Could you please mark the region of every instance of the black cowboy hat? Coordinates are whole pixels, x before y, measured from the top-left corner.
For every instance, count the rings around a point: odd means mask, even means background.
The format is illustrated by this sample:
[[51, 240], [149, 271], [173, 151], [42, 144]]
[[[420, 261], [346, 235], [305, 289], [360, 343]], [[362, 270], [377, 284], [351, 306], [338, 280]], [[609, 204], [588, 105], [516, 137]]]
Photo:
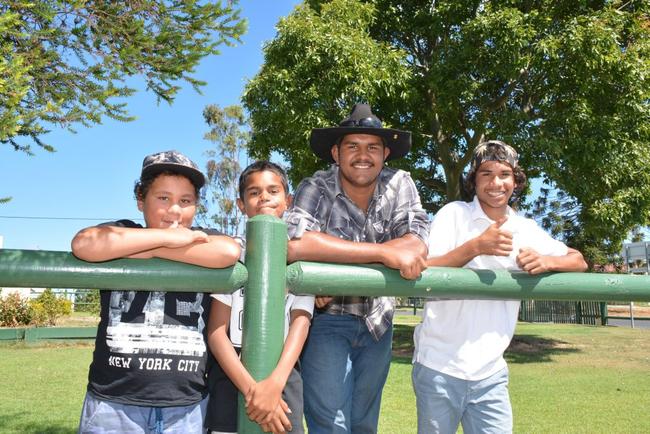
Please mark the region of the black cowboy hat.
[[383, 128], [380, 119], [372, 113], [370, 106], [367, 104], [355, 104], [349, 116], [341, 122], [338, 127], [322, 128], [315, 128], [311, 130], [310, 145], [315, 154], [320, 158], [328, 162], [333, 163], [334, 161], [331, 154], [331, 149], [342, 136], [349, 134], [367, 134], [379, 136], [383, 139], [384, 143], [391, 150], [386, 160], [393, 160], [402, 157], [408, 153], [411, 147], [411, 132], [387, 128]]

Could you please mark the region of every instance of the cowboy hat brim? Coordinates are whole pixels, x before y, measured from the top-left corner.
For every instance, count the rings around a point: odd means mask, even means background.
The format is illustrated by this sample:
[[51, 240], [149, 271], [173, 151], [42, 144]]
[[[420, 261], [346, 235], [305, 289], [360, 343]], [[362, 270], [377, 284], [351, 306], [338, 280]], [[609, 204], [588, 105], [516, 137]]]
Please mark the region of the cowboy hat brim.
[[350, 134], [367, 134], [381, 137], [390, 150], [389, 154], [386, 161], [397, 159], [402, 157], [408, 153], [411, 147], [411, 132], [388, 128], [358, 127], [332, 127], [330, 128], [316, 128], [311, 130], [310, 145], [314, 153], [323, 160], [330, 163], [334, 162], [331, 153], [331, 149], [342, 136]]

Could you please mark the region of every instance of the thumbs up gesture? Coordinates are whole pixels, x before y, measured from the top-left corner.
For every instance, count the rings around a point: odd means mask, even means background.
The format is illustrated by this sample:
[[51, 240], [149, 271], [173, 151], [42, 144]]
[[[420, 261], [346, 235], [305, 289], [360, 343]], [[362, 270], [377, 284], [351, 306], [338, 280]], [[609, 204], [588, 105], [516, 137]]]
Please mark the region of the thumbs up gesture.
[[484, 255], [505, 256], [509, 256], [513, 248], [512, 240], [513, 236], [512, 232], [500, 227], [507, 221], [508, 216], [503, 216], [498, 219], [483, 232], [478, 238], [479, 254]]

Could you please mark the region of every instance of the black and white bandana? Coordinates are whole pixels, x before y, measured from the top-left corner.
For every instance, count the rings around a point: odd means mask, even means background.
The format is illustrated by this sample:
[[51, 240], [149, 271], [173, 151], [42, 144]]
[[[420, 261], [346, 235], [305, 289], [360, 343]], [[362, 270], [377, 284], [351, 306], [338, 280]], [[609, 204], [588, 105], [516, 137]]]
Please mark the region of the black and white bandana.
[[513, 169], [518, 167], [518, 154], [514, 148], [504, 142], [497, 140], [490, 140], [480, 143], [475, 149], [473, 155], [472, 163], [470, 171], [474, 171], [478, 169], [483, 162], [490, 161], [506, 161]]

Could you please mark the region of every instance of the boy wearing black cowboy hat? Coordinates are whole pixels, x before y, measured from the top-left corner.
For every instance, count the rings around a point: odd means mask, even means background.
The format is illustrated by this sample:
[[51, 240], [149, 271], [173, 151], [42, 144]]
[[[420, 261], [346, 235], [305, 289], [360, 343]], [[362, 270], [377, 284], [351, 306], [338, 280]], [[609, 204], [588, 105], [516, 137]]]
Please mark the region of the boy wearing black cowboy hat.
[[[425, 267], [426, 244], [429, 224], [414, 183], [407, 172], [384, 167], [384, 162], [404, 156], [410, 149], [411, 137], [409, 132], [384, 128], [367, 104], [355, 104], [350, 115], [336, 127], [312, 130], [310, 145], [315, 154], [324, 160], [335, 164], [328, 170], [318, 172], [301, 182], [296, 191], [293, 204], [286, 217], [290, 239], [288, 250], [289, 261], [306, 260], [345, 263], [380, 263], [399, 271], [403, 278], [416, 279]], [[337, 297], [318, 297], [310, 334], [301, 359], [304, 384], [305, 415], [310, 434], [338, 432], [376, 433], [382, 391], [388, 371], [391, 355], [393, 300], [388, 297], [341, 296]]]

